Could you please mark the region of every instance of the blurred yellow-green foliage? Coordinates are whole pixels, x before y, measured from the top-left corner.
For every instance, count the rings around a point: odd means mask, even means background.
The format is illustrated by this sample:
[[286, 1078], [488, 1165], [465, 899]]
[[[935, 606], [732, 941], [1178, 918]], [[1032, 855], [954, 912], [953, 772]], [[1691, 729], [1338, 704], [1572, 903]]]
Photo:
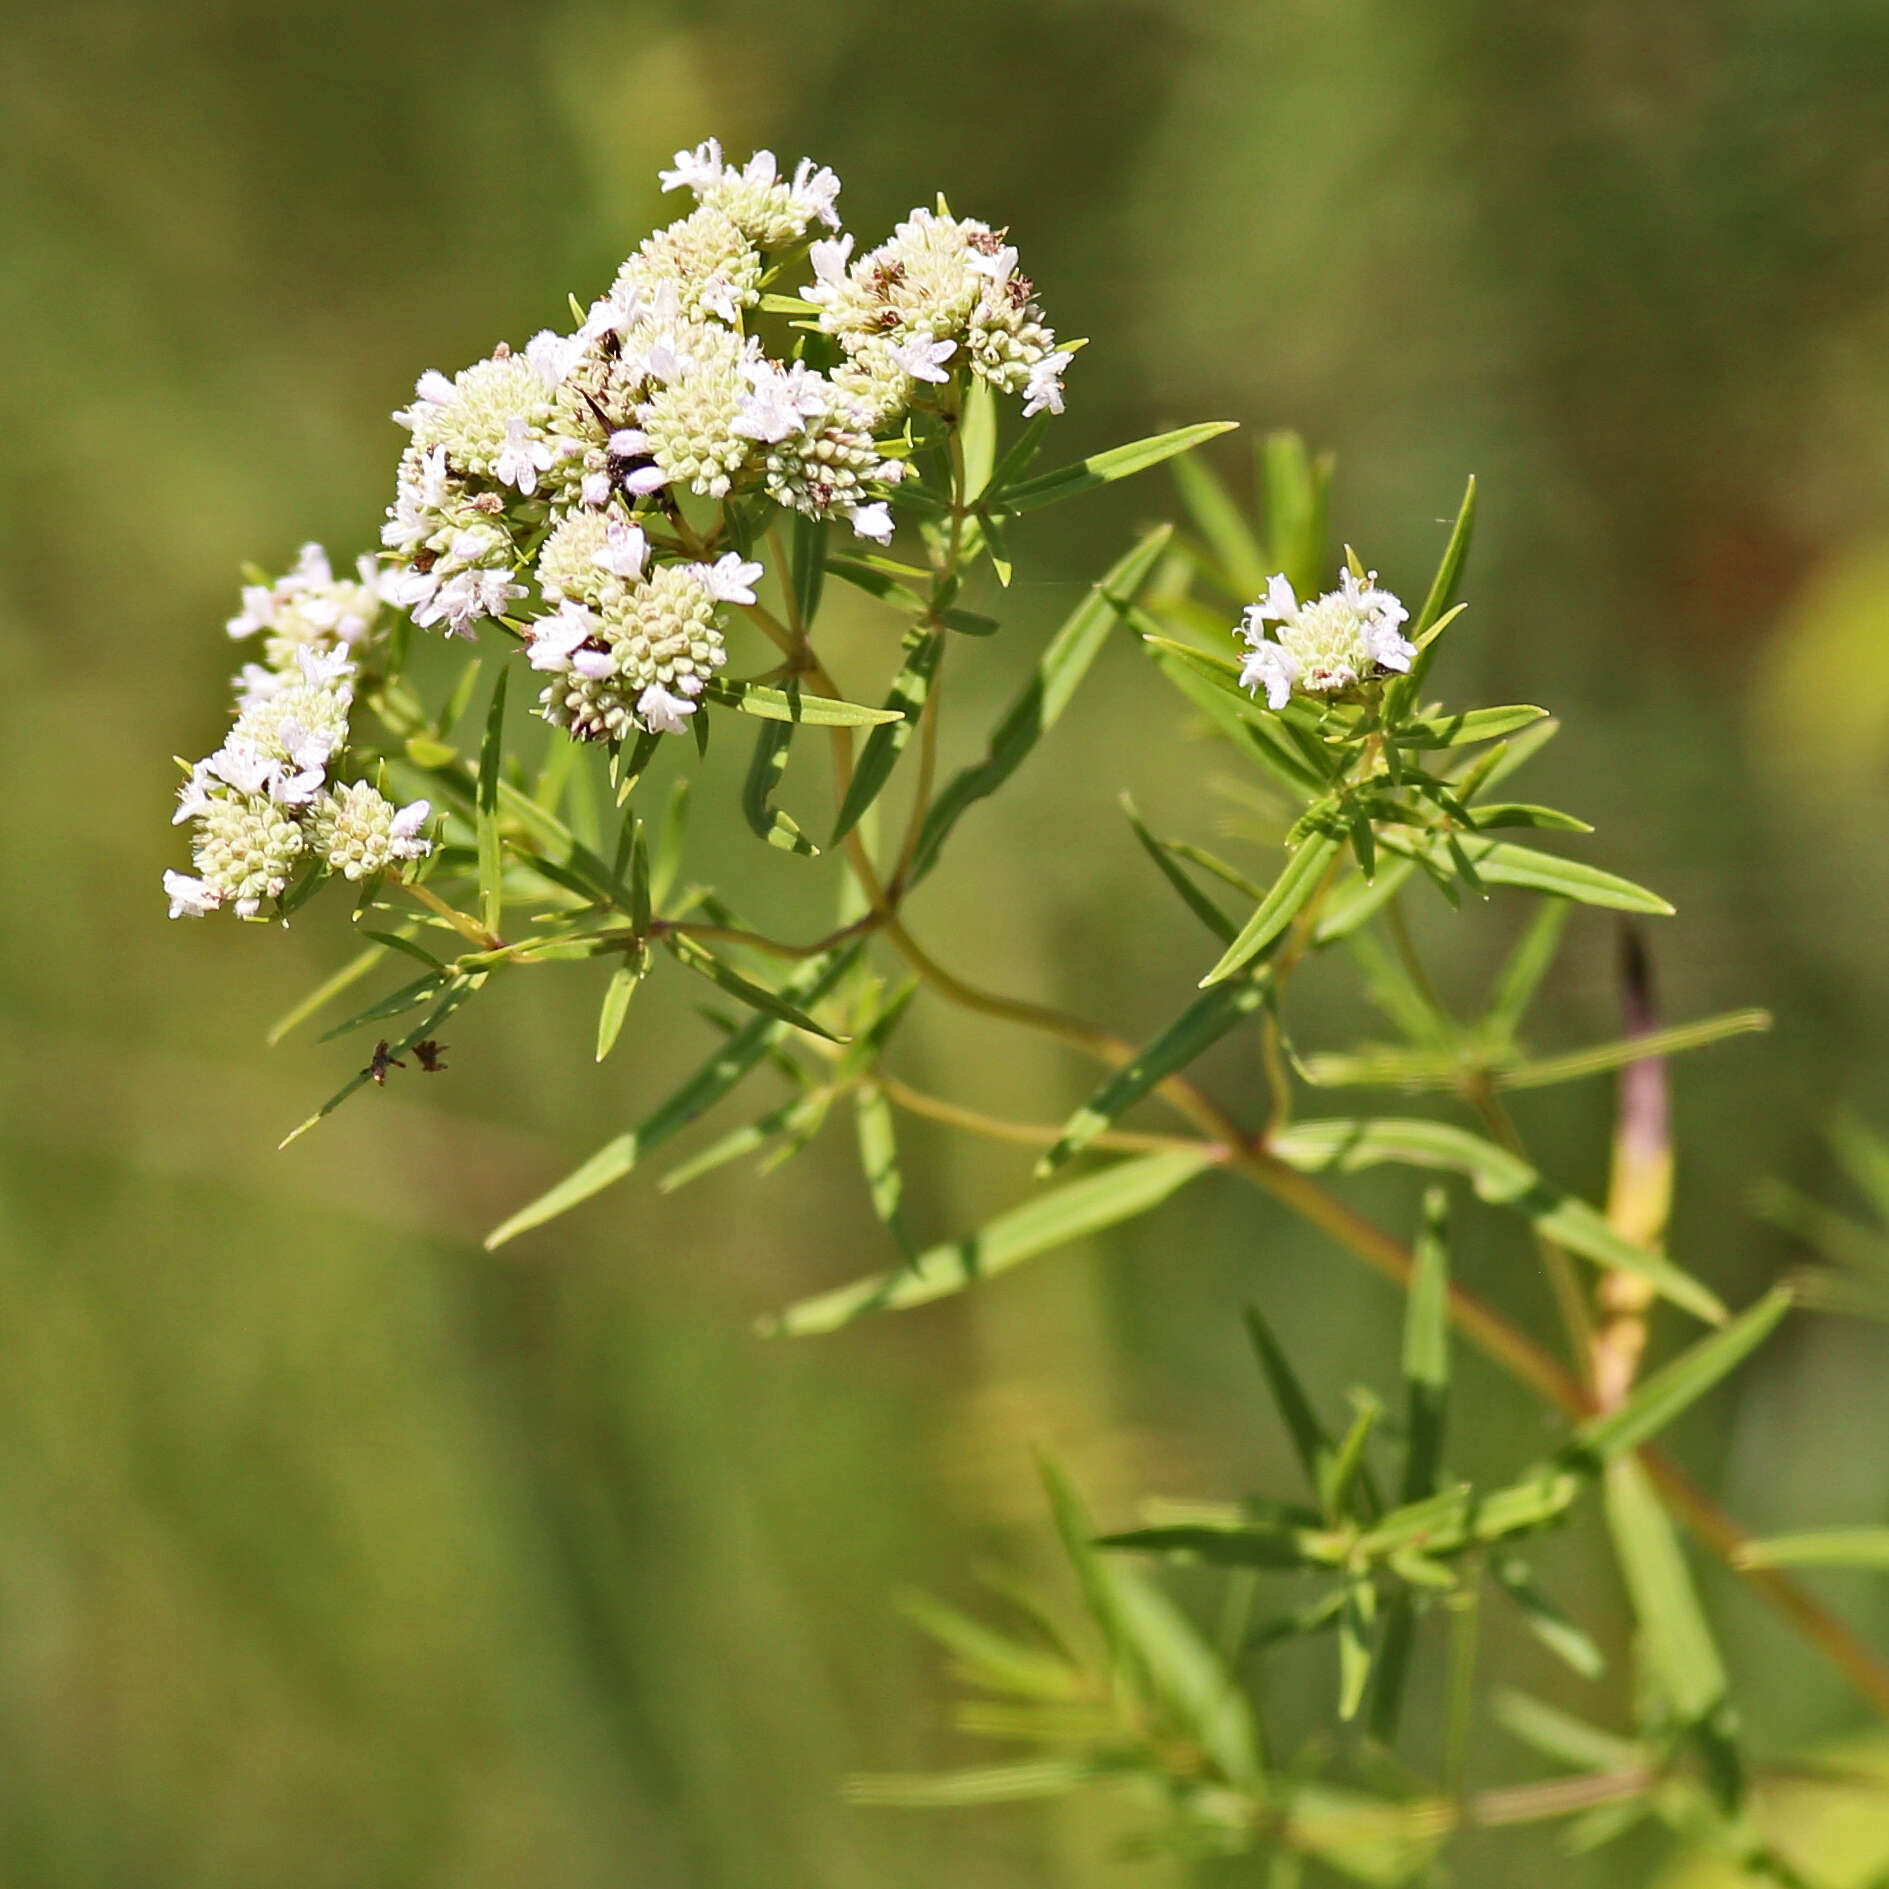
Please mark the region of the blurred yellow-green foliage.
[[[610, 1065], [588, 1054], [598, 983], [580, 969], [516, 978], [452, 1032], [451, 1077], [375, 1090], [284, 1155], [273, 1144], [362, 1052], [261, 1033], [346, 948], [344, 912], [279, 931], [163, 918], [174, 753], [204, 752], [221, 727], [238, 564], [371, 545], [400, 437], [386, 418], [423, 366], [455, 367], [596, 291], [658, 210], [656, 167], [703, 135], [831, 162], [867, 238], [932, 193], [1011, 228], [1058, 329], [1095, 338], [1070, 375], [1069, 454], [1187, 419], [1239, 418], [1214, 463], [1239, 478], [1253, 433], [1290, 424], [1339, 453], [1338, 523], [1394, 584], [1421, 586], [1467, 470], [1484, 481], [1471, 606], [1439, 677], [1456, 695], [1546, 702], [1568, 721], [1540, 784], [1601, 828], [1588, 854], [1676, 899], [1655, 943], [1671, 1016], [1762, 1001], [1779, 1029], [1679, 1068], [1677, 1250], [1728, 1297], [1745, 1297], [1789, 1255], [1746, 1211], [1758, 1175], [1824, 1187], [1817, 1129], [1839, 1103], [1889, 1119], [1889, 793], [1889, 15], [1877, 1], [978, 0], [656, 4], [656, 0], [66, 0], [9, 9], [0, 72], [0, 684], [5, 685], [0, 1304], [0, 1881], [56, 1889], [237, 1885], [1069, 1885], [1168, 1878], [1114, 1858], [1113, 1810], [1020, 1807], [938, 1822], [842, 1807], [842, 1773], [960, 1761], [940, 1662], [891, 1610], [902, 1583], [968, 1596], [970, 1563], [1045, 1556], [1028, 1446], [1060, 1449], [1104, 1517], [1136, 1495], [1280, 1487], [1288, 1471], [1232, 1313], [1258, 1295], [1321, 1378], [1386, 1379], [1399, 1308], [1311, 1235], [1228, 1187], [945, 1308], [796, 1349], [751, 1338], [750, 1315], [877, 1256], [846, 1140], [761, 1183], [742, 1170], [666, 1199], [644, 1178], [494, 1257], [476, 1235], [661, 1092], [704, 1040], [682, 1004], [642, 1000]], [[1124, 650], [913, 908], [946, 960], [1141, 1032], [1177, 1009], [1201, 956], [1112, 811], [1123, 785], [1170, 828], [1211, 832], [1210, 755], [1171, 739], [1124, 759], [1150, 714], [1180, 726]], [[1805, 1320], [1674, 1440], [1751, 1526], [1882, 1520], [1889, 1497], [1881, 1338]], [[1078, 583], [1171, 495], [1158, 473], [1031, 531], [1005, 637], [959, 664], [951, 704], [968, 747]], [[1772, 1750], [1844, 1731], [1858, 1711], [1830, 1673], [1723, 1581], [1711, 1582], [1747, 1713]], [[963, 1098], [1049, 1118], [1082, 1092], [1061, 1056], [934, 1014], [916, 1020], [910, 1066]], [[1025, 1161], [914, 1135], [914, 1213], [927, 1234], [959, 1230], [1024, 1185]], [[1544, 1560], [1544, 1578], [1617, 1656], [1574, 1709], [1622, 1718], [1624, 1607], [1597, 1539], [1578, 1533]], [[1611, 1033], [1610, 932], [1588, 913], [1553, 984], [1549, 1048]], [[1601, 1185], [1609, 1094], [1599, 1085], [1534, 1102], [1524, 1119], [1571, 1185]], [[1472, 1365], [1466, 1387], [1490, 1426], [1452, 1439], [1464, 1472], [1505, 1471], [1551, 1433], [1520, 1396]], [[1514, 924], [1503, 908], [1424, 917], [1451, 984], [1467, 991]], [[1476, 1288], [1547, 1331], [1544, 1293], [1487, 1222], [1461, 1258]], [[1281, 1659], [1270, 1709], [1287, 1729], [1323, 1708], [1328, 1650]], [[1823, 1591], [1870, 1636], [1889, 1634], [1883, 1583], [1829, 1578]], [[1471, 1852], [1464, 1881], [1535, 1882], [1508, 1839]], [[1314, 1044], [1357, 1027], [1337, 979], [1312, 991]], [[1571, 1885], [1641, 1879], [1641, 1851], [1564, 1867]], [[725, 818], [700, 839], [730, 875], [761, 849]], [[1487, 1780], [1530, 1763], [1485, 1721], [1476, 1748]], [[1561, 1685], [1503, 1628], [1491, 1656], [1515, 1678]], [[1407, 1219], [1409, 1193], [1387, 1183], [1366, 1204]]]

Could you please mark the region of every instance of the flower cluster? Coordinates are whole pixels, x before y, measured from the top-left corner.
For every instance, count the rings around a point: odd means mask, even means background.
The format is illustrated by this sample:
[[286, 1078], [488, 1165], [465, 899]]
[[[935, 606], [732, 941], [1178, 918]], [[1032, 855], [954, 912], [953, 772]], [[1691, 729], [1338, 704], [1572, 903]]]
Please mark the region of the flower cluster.
[[345, 749], [357, 655], [376, 638], [382, 613], [382, 579], [372, 559], [361, 559], [357, 579], [336, 579], [320, 545], [305, 546], [295, 569], [272, 585], [245, 588], [242, 611], [228, 623], [234, 639], [263, 634], [262, 661], [247, 663], [238, 678], [235, 723], [221, 748], [192, 767], [180, 793], [175, 822], [191, 822], [195, 876], [167, 870], [163, 878], [172, 916], [203, 916], [228, 904], [239, 916], [253, 917], [305, 867], [361, 880], [430, 850], [423, 829], [430, 808], [423, 800], [397, 810], [372, 784], [332, 779]]
[[[885, 544], [894, 533], [890, 495], [907, 473], [915, 412], [953, 410], [947, 391], [959, 371], [1023, 399], [1025, 413], [1060, 409], [1066, 362], [1001, 231], [917, 209], [888, 243], [850, 263], [854, 238], [837, 235], [839, 179], [805, 159], [787, 176], [766, 151], [735, 167], [712, 140], [677, 156], [662, 185], [693, 193], [695, 208], [642, 243], [572, 333], [541, 332], [519, 353], [505, 346], [452, 378], [430, 370], [397, 418], [411, 433], [382, 535], [390, 563], [382, 590], [420, 626], [472, 637], [480, 619], [501, 619], [525, 638], [532, 667], [549, 673], [539, 712], [575, 738], [615, 742], [641, 732], [682, 732], [724, 659], [723, 608], [753, 604], [762, 566], [713, 542], [730, 510], [752, 500], [847, 524], [860, 537]], [[720, 502], [717, 523], [692, 530], [683, 506], [686, 498]]]
[[[1334, 694], [1374, 678], [1382, 671], [1407, 672], [1418, 651], [1400, 632], [1409, 614], [1395, 594], [1375, 586], [1375, 571], [1361, 577], [1349, 566], [1340, 570], [1340, 588], [1301, 603], [1284, 574], [1271, 577], [1265, 597], [1245, 610], [1239, 632], [1252, 648], [1240, 674], [1240, 684], [1253, 692], [1263, 686], [1271, 709], [1283, 709], [1295, 689], [1316, 694]], [[1273, 636], [1266, 635], [1268, 623], [1276, 626]]]

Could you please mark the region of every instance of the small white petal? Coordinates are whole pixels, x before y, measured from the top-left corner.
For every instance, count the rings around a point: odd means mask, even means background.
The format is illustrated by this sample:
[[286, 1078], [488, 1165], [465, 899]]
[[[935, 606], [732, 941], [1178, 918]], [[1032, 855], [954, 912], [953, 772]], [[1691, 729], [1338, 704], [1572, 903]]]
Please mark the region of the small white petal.
[[882, 500], [853, 508], [849, 520], [856, 535], [884, 544], [890, 543], [894, 530], [894, 522], [889, 505]]
[[690, 717], [696, 712], [696, 704], [684, 697], [672, 694], [659, 684], [651, 684], [642, 692], [637, 705], [638, 716], [651, 732], [667, 734], [681, 734], [687, 731]]
[[201, 879], [167, 869], [163, 875], [163, 888], [170, 901], [169, 916], [173, 919], [183, 916], [204, 916], [216, 910], [222, 902], [222, 892]]

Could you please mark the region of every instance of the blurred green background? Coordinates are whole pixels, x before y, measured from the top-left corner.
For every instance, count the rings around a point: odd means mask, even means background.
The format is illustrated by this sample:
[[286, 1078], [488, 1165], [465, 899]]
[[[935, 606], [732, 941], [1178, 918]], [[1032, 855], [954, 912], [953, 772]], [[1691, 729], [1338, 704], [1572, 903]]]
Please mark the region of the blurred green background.
[[[703, 135], [834, 164], [865, 242], [933, 193], [1011, 228], [1058, 329], [1095, 338], [1072, 372], [1060, 457], [1197, 417], [1243, 421], [1213, 461], [1238, 481], [1255, 435], [1288, 424], [1339, 453], [1338, 525], [1397, 588], [1420, 591], [1468, 470], [1484, 482], [1472, 604], [1438, 678], [1454, 695], [1546, 702], [1568, 721], [1535, 784], [1600, 826], [1587, 855], [1666, 890], [1681, 910], [1654, 940], [1671, 1017], [1761, 1001], [1779, 1029], [1679, 1066], [1677, 1252], [1727, 1296], [1745, 1298], [1793, 1255], [1748, 1213], [1758, 1176], [1830, 1189], [1818, 1132], [1839, 1107], [1889, 1121], [1889, 850], [1889, 14], [1877, 0], [1584, 0], [1551, 9], [1473, 0], [938, 0], [928, 7], [461, 0], [68, 0], [9, 10], [0, 80], [0, 674], [6, 693], [0, 1168], [0, 1879], [15, 1885], [873, 1885], [1162, 1883], [1167, 1866], [1113, 1860], [1126, 1817], [1107, 1802], [946, 1818], [844, 1808], [844, 1772], [973, 1761], [948, 1726], [948, 1675], [891, 1606], [907, 1583], [971, 1601], [975, 1560], [1048, 1567], [1029, 1446], [1059, 1450], [1108, 1519], [1138, 1495], [1281, 1488], [1290, 1472], [1232, 1315], [1255, 1296], [1335, 1385], [1388, 1376], [1399, 1306], [1332, 1249], [1230, 1184], [952, 1305], [798, 1348], [754, 1340], [751, 1315], [879, 1260], [846, 1135], [764, 1183], [740, 1168], [670, 1199], [638, 1180], [493, 1257], [477, 1235], [660, 1094], [707, 1040], [672, 985], [600, 1071], [588, 1054], [600, 979], [579, 968], [515, 978], [454, 1025], [450, 1078], [373, 1090], [284, 1155], [274, 1141], [360, 1059], [356, 1044], [261, 1046], [265, 1026], [345, 951], [343, 909], [280, 931], [163, 918], [173, 755], [219, 739], [239, 563], [285, 568], [306, 536], [347, 557], [372, 543], [400, 437], [386, 419], [424, 365], [454, 368], [596, 292], [662, 207], [654, 171]], [[966, 973], [1144, 1031], [1179, 1008], [1202, 957], [1112, 809], [1130, 785], [1164, 830], [1213, 831], [1212, 753], [1171, 739], [1185, 717], [1123, 649], [913, 908], [920, 935]], [[1755, 1528], [1884, 1519], [1889, 1481], [1880, 1336], [1804, 1318], [1674, 1441]], [[1172, 495], [1158, 473], [1035, 526], [1003, 639], [961, 651], [951, 706], [968, 749], [1079, 585]], [[1773, 1751], [1856, 1728], [1860, 1710], [1826, 1668], [1711, 1576], [1747, 1714]], [[932, 1009], [916, 1015], [903, 1066], [951, 1095], [1046, 1119], [1079, 1099], [1086, 1071]], [[1500, 1628], [1491, 1666], [1612, 1724], [1626, 1711], [1623, 1599], [1588, 1531], [1542, 1558], [1548, 1584], [1616, 1653], [1609, 1679], [1581, 1691]], [[1025, 1185], [1025, 1160], [911, 1133], [914, 1215], [928, 1236], [961, 1230]], [[1546, 1048], [1612, 1034], [1611, 932], [1586, 913], [1553, 983]], [[1566, 1183], [1602, 1187], [1610, 1094], [1595, 1085], [1529, 1100], [1523, 1123]], [[1509, 1471], [1554, 1434], [1532, 1405], [1472, 1364], [1484, 1424], [1452, 1439], [1464, 1473]], [[1474, 1219], [1461, 1263], [1475, 1286], [1545, 1332], [1546, 1302], [1512, 1230]], [[1449, 989], [1472, 990], [1518, 913], [1423, 914]], [[1288, 1730], [1328, 1701], [1328, 1647], [1278, 1662], [1268, 1710]], [[723, 812], [700, 826], [701, 871], [788, 873]], [[1341, 978], [1309, 986], [1308, 1043], [1335, 1045], [1361, 1021]], [[1831, 1577], [1821, 1589], [1878, 1643], [1889, 1631], [1884, 1584]], [[1512, 1838], [1470, 1852], [1465, 1881], [1538, 1882]], [[1641, 1879], [1638, 1850], [1560, 1868], [1568, 1885]], [[1485, 1720], [1477, 1776], [1530, 1774]], [[1389, 1183], [1359, 1198], [1407, 1225], [1409, 1190]]]

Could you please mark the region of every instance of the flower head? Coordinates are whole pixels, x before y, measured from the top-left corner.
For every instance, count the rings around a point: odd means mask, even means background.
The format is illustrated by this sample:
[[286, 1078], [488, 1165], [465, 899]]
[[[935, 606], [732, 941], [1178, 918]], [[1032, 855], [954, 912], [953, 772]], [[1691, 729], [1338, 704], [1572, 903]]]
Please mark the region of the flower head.
[[[1270, 708], [1283, 709], [1295, 687], [1309, 693], [1335, 693], [1371, 679], [1381, 670], [1407, 672], [1418, 651], [1399, 632], [1409, 613], [1394, 594], [1375, 586], [1375, 572], [1361, 580], [1348, 565], [1340, 571], [1340, 588], [1301, 603], [1284, 574], [1271, 577], [1265, 597], [1244, 611], [1240, 633], [1252, 648], [1239, 679], [1250, 690], [1265, 689]], [[1277, 626], [1273, 637], [1266, 634], [1268, 624]]]

